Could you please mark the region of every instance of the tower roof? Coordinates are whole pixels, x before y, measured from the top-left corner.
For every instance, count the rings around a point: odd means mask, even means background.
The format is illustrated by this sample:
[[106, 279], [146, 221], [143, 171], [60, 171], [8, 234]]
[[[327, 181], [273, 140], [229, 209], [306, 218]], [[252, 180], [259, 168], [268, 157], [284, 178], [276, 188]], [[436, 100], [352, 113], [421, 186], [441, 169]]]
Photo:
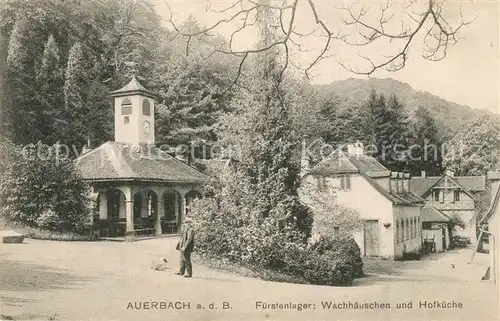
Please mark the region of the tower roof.
[[111, 97], [129, 96], [127, 95], [140, 94], [153, 98], [156, 98], [156, 94], [148, 90], [141, 84], [139, 82], [136, 78], [134, 74], [130, 82], [126, 85], [120, 89], [110, 92]]

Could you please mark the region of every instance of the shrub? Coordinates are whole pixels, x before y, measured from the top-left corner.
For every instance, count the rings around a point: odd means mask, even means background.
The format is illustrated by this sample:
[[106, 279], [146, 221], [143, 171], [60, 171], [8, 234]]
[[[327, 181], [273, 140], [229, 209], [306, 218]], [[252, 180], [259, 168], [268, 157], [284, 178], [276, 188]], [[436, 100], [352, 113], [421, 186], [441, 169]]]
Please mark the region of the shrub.
[[22, 150], [18, 147], [2, 142], [0, 147], [1, 151], [9, 155], [7, 164], [3, 164], [0, 174], [1, 183], [0, 190], [0, 198], [2, 202], [0, 210], [0, 215], [7, 223], [19, 223], [24, 226], [62, 232], [82, 232], [85, 221], [90, 213], [88, 191], [88, 187], [82, 180], [72, 160], [57, 157], [58, 151], [55, 147], [49, 147], [39, 144]]
[[363, 268], [363, 262], [361, 256], [361, 252], [359, 247], [355, 240], [350, 236], [345, 235], [340, 237], [320, 237], [318, 241], [312, 244], [311, 247], [314, 251], [318, 252], [321, 254], [327, 253], [331, 256], [343, 262], [349, 262], [353, 266], [355, 277], [360, 277], [364, 276]]
[[403, 252], [402, 256], [400, 260], [404, 261], [413, 260], [420, 260], [422, 255], [421, 251], [419, 250], [413, 250], [415, 251]]

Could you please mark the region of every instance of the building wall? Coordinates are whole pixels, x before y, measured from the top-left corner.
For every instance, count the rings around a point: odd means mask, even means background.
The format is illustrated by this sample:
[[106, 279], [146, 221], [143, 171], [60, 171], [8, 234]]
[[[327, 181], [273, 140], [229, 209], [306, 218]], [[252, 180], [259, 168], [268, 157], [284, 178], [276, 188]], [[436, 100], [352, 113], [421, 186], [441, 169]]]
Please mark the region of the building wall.
[[447, 191], [441, 189], [440, 194], [439, 201], [435, 201], [433, 190], [426, 198], [426, 202], [430, 204], [435, 208], [450, 216], [454, 213], [458, 214], [466, 224], [466, 228], [464, 229], [457, 227], [453, 233], [456, 235], [467, 236], [471, 238], [471, 241], [474, 241], [476, 237], [476, 222], [474, 218], [475, 216], [475, 203], [473, 198], [464, 192], [460, 191], [460, 201], [454, 201], [454, 193], [452, 188]]
[[[358, 174], [351, 174], [350, 181], [350, 190], [340, 190], [340, 178], [326, 178], [324, 183], [318, 182], [316, 178], [310, 175], [306, 176], [303, 181], [304, 188], [312, 189], [316, 192], [332, 193], [332, 200], [343, 206], [356, 210], [359, 214], [362, 220], [378, 220], [379, 224], [379, 255], [390, 258], [394, 256], [394, 233], [392, 224], [389, 228], [384, 227], [385, 222], [393, 223], [393, 212], [392, 203], [371, 186], [365, 179]], [[353, 236], [361, 249], [361, 253], [365, 253], [364, 248], [364, 231], [355, 232]], [[318, 185], [323, 186], [321, 189]]]
[[[393, 241], [394, 243], [394, 258], [401, 258], [405, 252], [419, 251], [421, 248], [421, 241], [422, 227], [420, 214], [421, 212], [421, 206], [393, 205], [394, 216], [393, 223], [391, 227], [394, 231], [395, 236]], [[402, 227], [404, 222], [404, 228]]]

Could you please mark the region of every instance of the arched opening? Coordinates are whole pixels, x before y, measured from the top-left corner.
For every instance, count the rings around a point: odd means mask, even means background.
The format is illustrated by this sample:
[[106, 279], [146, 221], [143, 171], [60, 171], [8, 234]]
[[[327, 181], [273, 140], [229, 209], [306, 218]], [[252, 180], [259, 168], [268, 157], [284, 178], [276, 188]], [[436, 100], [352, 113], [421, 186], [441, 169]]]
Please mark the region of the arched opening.
[[182, 202], [182, 196], [176, 191], [172, 190], [166, 192], [162, 195], [164, 204], [164, 213], [162, 213], [162, 229], [163, 233], [176, 233], [178, 229], [180, 222]]
[[123, 235], [125, 228], [125, 194], [118, 189], [112, 188], [102, 191], [98, 194], [94, 210], [94, 227], [98, 232], [101, 237], [115, 237]]
[[154, 191], [150, 190], [138, 190], [134, 195], [133, 213], [134, 221], [134, 230], [146, 229], [150, 229], [154, 228], [158, 212], [158, 196]]

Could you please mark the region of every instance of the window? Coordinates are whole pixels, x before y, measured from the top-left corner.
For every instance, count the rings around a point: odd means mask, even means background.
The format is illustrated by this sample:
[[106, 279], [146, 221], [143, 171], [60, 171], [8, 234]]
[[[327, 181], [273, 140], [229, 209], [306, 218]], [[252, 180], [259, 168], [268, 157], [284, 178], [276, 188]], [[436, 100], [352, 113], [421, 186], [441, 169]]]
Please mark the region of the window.
[[132, 105], [131, 101], [127, 98], [125, 99], [124, 99], [121, 105], [121, 114], [124, 115], [128, 115], [132, 114]]
[[146, 116], [151, 116], [151, 107], [150, 103], [148, 99], [144, 99], [143, 101], [142, 108], [142, 114]]
[[454, 193], [454, 200], [455, 202], [460, 201], [460, 190], [455, 190]]
[[129, 124], [130, 123], [130, 119], [129, 116], [125, 116], [124, 119], [124, 124]]
[[410, 227], [408, 218], [406, 218], [406, 229], [405, 240], [408, 240], [410, 237]]
[[317, 179], [317, 186], [319, 190], [323, 190], [325, 189], [327, 185], [326, 178], [318, 176], [316, 179]]
[[342, 190], [350, 190], [351, 186], [350, 180], [350, 176], [348, 175], [342, 175], [344, 176], [340, 176], [340, 185]]
[[432, 223], [428, 222], [423, 222], [422, 224], [422, 228], [425, 229], [431, 229]]
[[400, 243], [400, 222], [398, 219], [396, 222], [396, 243]]
[[434, 201], [439, 201], [440, 192], [439, 190], [435, 190], [433, 191], [434, 195]]
[[418, 234], [420, 237], [421, 233], [421, 230], [420, 217], [417, 217]]

